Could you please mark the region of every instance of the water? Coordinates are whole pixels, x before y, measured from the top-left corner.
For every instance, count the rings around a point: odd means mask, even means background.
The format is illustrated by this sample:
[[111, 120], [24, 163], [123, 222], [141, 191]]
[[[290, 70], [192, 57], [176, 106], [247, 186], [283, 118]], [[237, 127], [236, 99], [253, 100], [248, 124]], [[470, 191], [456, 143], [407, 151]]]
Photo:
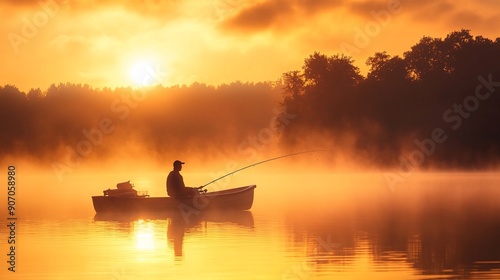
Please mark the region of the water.
[[[388, 187], [382, 174], [331, 174], [319, 175], [289, 174], [285, 177], [254, 177], [258, 184], [253, 211], [219, 214], [215, 213], [193, 218], [186, 222], [183, 218], [154, 214], [140, 216], [122, 215], [95, 215], [89, 205], [90, 197], [81, 204], [74, 205], [79, 211], [48, 215], [41, 211], [32, 211], [19, 215], [17, 238], [17, 273], [8, 272], [6, 261], [1, 262], [0, 279], [301, 279], [500, 279], [500, 192], [496, 189], [500, 180], [497, 174], [435, 174], [415, 175], [393, 190]], [[6, 260], [6, 234], [2, 229], [0, 248], [2, 258]], [[321, 188], [305, 184], [313, 180], [329, 186]], [[55, 207], [47, 201], [46, 207]]]

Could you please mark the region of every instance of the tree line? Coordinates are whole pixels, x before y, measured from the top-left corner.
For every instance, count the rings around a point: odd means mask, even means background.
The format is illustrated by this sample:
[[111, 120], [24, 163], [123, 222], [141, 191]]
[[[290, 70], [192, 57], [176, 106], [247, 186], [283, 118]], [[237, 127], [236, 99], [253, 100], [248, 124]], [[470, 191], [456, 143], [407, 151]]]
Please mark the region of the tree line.
[[96, 89], [87, 85], [66, 83], [50, 86], [47, 90], [33, 89], [27, 93], [19, 91], [15, 86], [7, 85], [0, 88], [0, 156], [27, 156], [35, 160], [65, 162], [67, 158], [90, 158], [103, 159], [121, 156], [125, 158], [138, 154], [153, 160], [168, 160], [191, 152], [197, 154], [201, 158], [207, 158], [238, 153], [238, 149], [248, 153], [254, 153], [261, 146], [244, 146], [253, 137], [258, 136], [259, 131], [270, 126], [279, 113], [279, 104], [275, 101], [280, 98], [280, 90], [274, 83], [247, 83], [236, 82], [215, 87], [198, 83], [187, 86], [136, 88]]
[[351, 58], [341, 54], [329, 56], [317, 52], [309, 56], [300, 71], [292, 71], [283, 74], [283, 107], [297, 115], [297, 119], [283, 130], [283, 144], [292, 147], [312, 143], [325, 143], [334, 151], [347, 153], [353, 160], [381, 166], [393, 166], [398, 165], [407, 170], [430, 167], [449, 168], [483, 168], [497, 165], [500, 157], [500, 38], [493, 40], [479, 36], [473, 37], [468, 29], [449, 33], [445, 38], [424, 37], [401, 56], [379, 52], [368, 58], [366, 63], [370, 68], [365, 78]]

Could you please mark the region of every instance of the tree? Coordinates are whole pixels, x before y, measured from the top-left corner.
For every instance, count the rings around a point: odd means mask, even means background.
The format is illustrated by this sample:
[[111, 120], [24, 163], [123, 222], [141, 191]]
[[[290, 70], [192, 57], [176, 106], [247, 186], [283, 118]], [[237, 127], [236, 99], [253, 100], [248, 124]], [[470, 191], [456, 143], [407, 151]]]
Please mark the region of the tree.
[[423, 37], [418, 44], [412, 47], [410, 51], [404, 53], [404, 56], [408, 72], [413, 79], [419, 81], [436, 78], [439, 79], [446, 71], [445, 53], [443, 49], [443, 40], [438, 38]]
[[326, 56], [317, 52], [306, 58], [301, 72], [296, 71], [285, 73], [287, 87], [283, 90], [284, 103], [296, 107], [297, 120], [285, 128], [283, 136], [284, 143], [294, 143], [298, 137], [304, 142], [308, 135], [320, 135], [337, 148], [349, 148], [353, 156], [359, 155], [368, 156], [378, 164], [387, 165], [400, 164], [400, 156], [406, 156], [426, 139], [438, 128], [444, 130], [447, 136], [446, 145], [436, 146], [431, 157], [427, 157], [421, 166], [468, 167], [486, 166], [500, 163], [500, 131], [495, 120], [500, 119], [500, 96], [495, 93], [500, 90], [497, 85], [500, 78], [500, 39], [492, 40], [479, 36], [473, 37], [468, 30], [463, 29], [448, 34], [444, 39], [424, 37], [401, 57], [382, 52], [376, 53], [366, 61], [370, 69], [365, 80], [350, 58], [342, 55]]
[[363, 80], [358, 67], [354, 66], [352, 58], [344, 55], [334, 55], [329, 57], [316, 52], [304, 61], [303, 72], [306, 86], [311, 87], [313, 90], [325, 93], [333, 93], [334, 89], [344, 89], [356, 86], [360, 82]]
[[388, 81], [393, 82], [399, 80], [406, 80], [408, 77], [408, 73], [407, 73], [404, 60], [398, 56], [392, 57], [385, 52], [378, 52], [373, 56], [368, 58], [366, 64], [371, 67], [367, 75], [367, 79], [378, 81]]
[[283, 89], [283, 94], [285, 99], [289, 99], [293, 100], [298, 98], [298, 96], [303, 94], [304, 90], [305, 83], [304, 79], [304, 75], [299, 72], [301, 71], [289, 71], [291, 72], [287, 72], [282, 75]]

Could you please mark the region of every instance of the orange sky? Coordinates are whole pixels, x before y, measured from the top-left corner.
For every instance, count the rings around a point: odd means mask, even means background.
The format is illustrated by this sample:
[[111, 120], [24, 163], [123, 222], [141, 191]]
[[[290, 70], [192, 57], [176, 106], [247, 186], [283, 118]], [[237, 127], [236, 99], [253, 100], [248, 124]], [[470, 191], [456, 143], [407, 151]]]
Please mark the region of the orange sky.
[[316, 51], [328, 54], [345, 53], [353, 56], [356, 65], [366, 72], [365, 60], [376, 52], [385, 50], [392, 54], [401, 54], [417, 42], [424, 35], [443, 37], [453, 30], [470, 29], [473, 35], [480, 35], [493, 39], [500, 36], [497, 30], [500, 25], [500, 0], [384, 0], [380, 1], [314, 0], [125, 0], [8, 0], [0, 2], [1, 32], [4, 36], [0, 43], [1, 64], [0, 71], [0, 85], [13, 84], [25, 91], [34, 88], [46, 89], [50, 84], [62, 82], [85, 83], [95, 87], [137, 85], [141, 83], [160, 83], [164, 85], [187, 84], [197, 81], [215, 85], [239, 80], [252, 82], [277, 80], [283, 72], [300, 69], [306, 57]]

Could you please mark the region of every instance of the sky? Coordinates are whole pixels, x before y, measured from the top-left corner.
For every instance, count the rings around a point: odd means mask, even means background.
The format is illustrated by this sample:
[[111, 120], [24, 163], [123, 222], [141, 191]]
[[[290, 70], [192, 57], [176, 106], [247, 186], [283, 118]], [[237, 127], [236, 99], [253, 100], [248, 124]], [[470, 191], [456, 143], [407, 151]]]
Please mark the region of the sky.
[[500, 1], [496, 0], [376, 0], [372, 1], [322, 0], [142, 0], [2, 0], [0, 4], [0, 32], [3, 36], [0, 45], [0, 85], [12, 84], [24, 91], [34, 88], [45, 89], [54, 83], [80, 83], [99, 88], [161, 84], [165, 86], [189, 84], [197, 82], [215, 85], [237, 81], [247, 82], [276, 81], [284, 72], [301, 69], [304, 59], [316, 51], [329, 55], [341, 53], [351, 56], [363, 74], [367, 71], [366, 60], [376, 52], [385, 51], [392, 55], [401, 55], [425, 36], [444, 37], [450, 32], [462, 29], [470, 29], [472, 34], [494, 39], [499, 36], [500, 16]]

